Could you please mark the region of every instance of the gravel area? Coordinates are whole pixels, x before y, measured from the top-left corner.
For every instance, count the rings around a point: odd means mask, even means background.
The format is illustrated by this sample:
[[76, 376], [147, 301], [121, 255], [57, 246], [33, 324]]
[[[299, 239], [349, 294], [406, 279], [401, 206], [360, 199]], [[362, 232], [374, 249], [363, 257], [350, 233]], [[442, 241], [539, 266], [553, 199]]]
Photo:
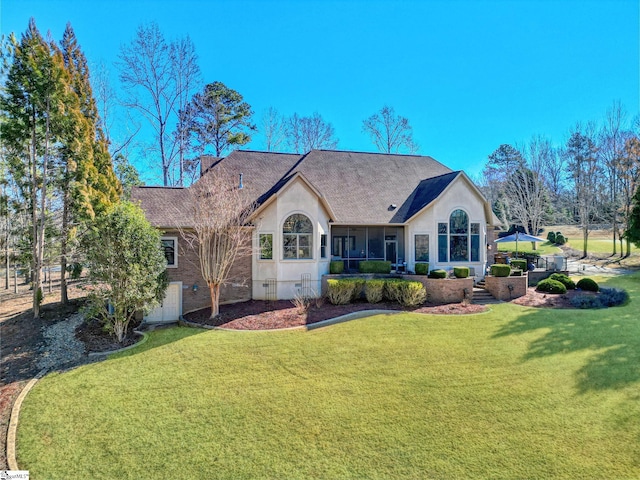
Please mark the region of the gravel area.
[[70, 317], [53, 325], [46, 327], [43, 332], [45, 343], [44, 347], [41, 347], [41, 354], [37, 362], [38, 368], [48, 370], [72, 363], [76, 362], [85, 356], [85, 345], [76, 338], [75, 331], [78, 326], [82, 323], [84, 319], [82, 313], [76, 313]]

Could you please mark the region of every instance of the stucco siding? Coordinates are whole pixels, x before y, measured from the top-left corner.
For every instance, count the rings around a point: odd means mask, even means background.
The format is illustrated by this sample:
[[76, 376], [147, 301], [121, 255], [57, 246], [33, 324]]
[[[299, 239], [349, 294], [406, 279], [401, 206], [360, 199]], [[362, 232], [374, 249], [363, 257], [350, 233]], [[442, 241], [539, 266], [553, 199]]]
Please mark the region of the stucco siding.
[[[456, 266], [468, 266], [474, 268], [476, 277], [483, 276], [486, 263], [486, 237], [487, 221], [482, 197], [478, 195], [475, 189], [462, 177], [458, 177], [442, 194], [435, 202], [410, 220], [405, 230], [407, 250], [406, 254], [409, 270], [415, 270], [415, 235], [425, 234], [429, 236], [429, 270], [438, 268], [449, 270]], [[439, 222], [448, 224], [451, 213], [458, 209], [462, 209], [468, 214], [470, 223], [480, 223], [480, 261], [444, 262], [438, 262], [438, 234], [437, 227]]]

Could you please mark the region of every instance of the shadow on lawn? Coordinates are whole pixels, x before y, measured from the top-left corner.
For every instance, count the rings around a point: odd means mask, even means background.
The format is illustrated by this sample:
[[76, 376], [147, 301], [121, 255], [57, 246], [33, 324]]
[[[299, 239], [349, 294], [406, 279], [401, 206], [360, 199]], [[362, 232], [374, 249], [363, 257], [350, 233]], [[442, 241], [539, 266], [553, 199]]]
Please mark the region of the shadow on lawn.
[[495, 338], [521, 334], [538, 330], [546, 330], [545, 334], [530, 343], [528, 351], [523, 357], [523, 361], [554, 355], [590, 350], [593, 354], [576, 374], [576, 386], [579, 393], [612, 389], [620, 389], [635, 383], [640, 383], [640, 322], [637, 311], [639, 295], [640, 275], [635, 274], [626, 278], [622, 286], [615, 281], [611, 282], [614, 286], [621, 286], [629, 292], [631, 300], [624, 306], [593, 310], [565, 309], [536, 309], [530, 313], [525, 313], [503, 327], [493, 336]]

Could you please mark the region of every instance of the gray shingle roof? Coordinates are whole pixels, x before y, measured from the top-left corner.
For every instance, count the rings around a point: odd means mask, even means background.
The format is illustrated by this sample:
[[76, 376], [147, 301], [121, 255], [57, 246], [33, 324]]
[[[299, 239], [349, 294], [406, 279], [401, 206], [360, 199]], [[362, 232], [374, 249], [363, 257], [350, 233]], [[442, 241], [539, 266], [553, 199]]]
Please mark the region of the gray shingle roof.
[[153, 187], [144, 186], [142, 187], [133, 187], [131, 193], [131, 201], [139, 204], [144, 211], [148, 221], [153, 225], [160, 228], [168, 228], [177, 227], [182, 228], [190, 226], [191, 213], [188, 207], [189, 199], [188, 189], [179, 187]]
[[[461, 172], [454, 172], [429, 156], [387, 154], [324, 150], [313, 150], [304, 155], [249, 151], [235, 151], [214, 164], [212, 168], [221, 166], [234, 175], [243, 174], [243, 182], [247, 190], [253, 193], [258, 203], [264, 203], [281, 189], [298, 171], [318, 190], [337, 217], [332, 219], [335, 223], [372, 224], [404, 223], [438, 196]], [[185, 189], [153, 187], [133, 188], [132, 199], [140, 201], [152, 224], [163, 227], [176, 226], [187, 226], [188, 218], [186, 200], [188, 195]], [[390, 208], [393, 203], [397, 208]]]
[[[424, 180], [452, 173], [450, 169], [430, 157], [422, 156], [323, 150], [313, 150], [305, 155], [293, 155], [246, 151], [235, 151], [218, 163], [235, 174], [243, 173], [243, 183], [261, 194], [257, 197], [262, 203], [278, 191], [295, 173], [300, 172], [323, 196], [335, 214], [334, 223], [367, 224], [403, 223], [417, 210], [419, 199], [429, 201], [432, 183], [420, 184]], [[438, 195], [445, 186], [442, 182], [454, 180], [455, 175], [440, 179]], [[399, 209], [390, 209], [391, 204], [404, 207]]]

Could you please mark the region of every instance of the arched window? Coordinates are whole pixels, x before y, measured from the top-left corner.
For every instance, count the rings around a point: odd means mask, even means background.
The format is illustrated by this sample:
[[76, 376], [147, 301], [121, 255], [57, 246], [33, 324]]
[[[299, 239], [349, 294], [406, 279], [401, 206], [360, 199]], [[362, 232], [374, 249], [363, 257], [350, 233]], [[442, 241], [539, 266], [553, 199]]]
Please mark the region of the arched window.
[[311, 259], [313, 248], [313, 225], [309, 218], [301, 214], [293, 214], [286, 219], [283, 226], [283, 259]]
[[480, 223], [470, 223], [468, 215], [465, 211], [458, 209], [451, 213], [448, 223], [438, 223], [438, 262], [446, 262], [479, 261], [480, 257]]

